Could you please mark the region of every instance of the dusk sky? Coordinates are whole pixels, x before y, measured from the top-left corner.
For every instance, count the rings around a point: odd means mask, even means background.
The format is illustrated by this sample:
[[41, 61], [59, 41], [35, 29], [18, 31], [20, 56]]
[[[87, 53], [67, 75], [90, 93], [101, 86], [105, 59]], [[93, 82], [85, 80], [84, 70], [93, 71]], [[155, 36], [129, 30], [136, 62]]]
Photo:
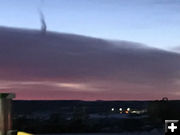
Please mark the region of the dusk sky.
[[[0, 9], [0, 92], [15, 92], [17, 95], [17, 99], [70, 99], [93, 100], [149, 100], [160, 99], [165, 96], [171, 99], [179, 99], [180, 95], [180, 24], [180, 0], [38, 0], [33, 0], [29, 1], [21, 0], [1, 0]], [[40, 21], [39, 10], [43, 12], [47, 26], [48, 31], [45, 35], [41, 33], [40, 29], [41, 25]]]
[[9, 26], [14, 27], [39, 29], [40, 25], [38, 9], [42, 9], [44, 13], [49, 30], [70, 33], [80, 34], [89, 36], [105, 38], [110, 39], [115, 39], [132, 41], [139, 42], [152, 46], [166, 48], [172, 48], [180, 45], [180, 37], [179, 39], [180, 31], [180, 1], [178, 0], [75, 0], [31, 0], [29, 1], [25, 0], [1, 0], [0, 9], [0, 19], [1, 17], [0, 25], [5, 26]]

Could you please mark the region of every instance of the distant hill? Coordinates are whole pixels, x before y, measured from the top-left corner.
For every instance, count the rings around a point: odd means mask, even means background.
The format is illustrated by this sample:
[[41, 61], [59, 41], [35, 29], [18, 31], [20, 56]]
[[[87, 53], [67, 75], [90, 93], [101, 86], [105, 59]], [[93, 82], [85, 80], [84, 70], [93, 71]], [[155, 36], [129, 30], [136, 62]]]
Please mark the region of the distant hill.
[[60, 100], [58, 101], [13, 101], [13, 112], [17, 114], [21, 114], [21, 113], [25, 114], [26, 113], [45, 112], [50, 112], [52, 113], [59, 112], [63, 111], [72, 112], [74, 107], [84, 107], [86, 108], [88, 112], [95, 112], [99, 113], [104, 111], [104, 110], [108, 111], [108, 110], [110, 111], [112, 107], [117, 109], [118, 110], [120, 108], [125, 108], [125, 109], [129, 107], [129, 108], [140, 109], [146, 109], [149, 102], [147, 101], [81, 101], [71, 100], [63, 101], [65, 100]]

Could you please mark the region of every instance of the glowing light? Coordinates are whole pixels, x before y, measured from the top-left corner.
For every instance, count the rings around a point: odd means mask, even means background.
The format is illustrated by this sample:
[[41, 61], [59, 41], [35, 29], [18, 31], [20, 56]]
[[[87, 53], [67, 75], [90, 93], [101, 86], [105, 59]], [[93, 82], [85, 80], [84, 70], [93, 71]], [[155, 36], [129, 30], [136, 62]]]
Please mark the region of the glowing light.
[[130, 108], [127, 108], [127, 111], [130, 111]]
[[18, 132], [17, 135], [34, 135], [29, 133], [23, 132]]
[[114, 111], [114, 108], [111, 108], [111, 111]]
[[122, 111], [122, 108], [119, 108], [119, 111]]
[[132, 113], [139, 113], [136, 111], [132, 111]]

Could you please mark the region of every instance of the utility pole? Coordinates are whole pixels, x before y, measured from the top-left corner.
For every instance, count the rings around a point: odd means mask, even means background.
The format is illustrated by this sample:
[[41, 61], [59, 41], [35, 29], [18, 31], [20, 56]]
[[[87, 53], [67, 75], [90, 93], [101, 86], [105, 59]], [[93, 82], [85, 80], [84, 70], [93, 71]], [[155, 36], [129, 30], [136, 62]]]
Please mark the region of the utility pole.
[[12, 130], [12, 122], [11, 113], [11, 109], [12, 99], [15, 98], [15, 94], [9, 93], [0, 93], [0, 135], [7, 135], [10, 130]]

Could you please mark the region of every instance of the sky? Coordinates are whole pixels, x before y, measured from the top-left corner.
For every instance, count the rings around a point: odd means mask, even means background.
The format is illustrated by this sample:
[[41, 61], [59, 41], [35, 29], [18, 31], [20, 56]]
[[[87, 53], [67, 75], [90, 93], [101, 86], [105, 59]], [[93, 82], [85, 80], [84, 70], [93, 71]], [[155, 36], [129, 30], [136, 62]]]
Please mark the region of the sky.
[[[180, 50], [179, 27], [180, 22], [179, 7], [180, 2], [177, 0], [113, 0], [53, 0], [43, 0], [39, 1], [35, 0], [28, 1], [20, 0], [16, 1], [14, 0], [8, 1], [2, 0], [0, 6], [0, 92], [13, 92], [17, 95], [16, 99], [31, 100], [58, 100], [56, 99], [70, 100], [150, 100], [161, 99], [166, 96], [170, 99], [179, 99], [180, 95]], [[48, 31], [44, 33], [40, 30], [41, 26], [39, 10], [43, 12], [46, 22]]]
[[179, 39], [180, 31], [180, 1], [178, 0], [110, 0], [75, 0], [33, 0], [29, 1], [19, 0], [18, 1], [14, 0], [1, 0], [0, 9], [0, 19], [1, 17], [0, 25], [3, 26], [17, 27], [24, 28], [39, 29], [40, 27], [39, 15], [38, 11], [40, 8], [43, 12], [47, 23], [48, 30], [53, 31], [61, 32], [78, 34], [109, 39], [125, 40], [143, 43], [152, 46], [165, 49], [171, 49], [175, 48], [180, 45], [180, 37]]

